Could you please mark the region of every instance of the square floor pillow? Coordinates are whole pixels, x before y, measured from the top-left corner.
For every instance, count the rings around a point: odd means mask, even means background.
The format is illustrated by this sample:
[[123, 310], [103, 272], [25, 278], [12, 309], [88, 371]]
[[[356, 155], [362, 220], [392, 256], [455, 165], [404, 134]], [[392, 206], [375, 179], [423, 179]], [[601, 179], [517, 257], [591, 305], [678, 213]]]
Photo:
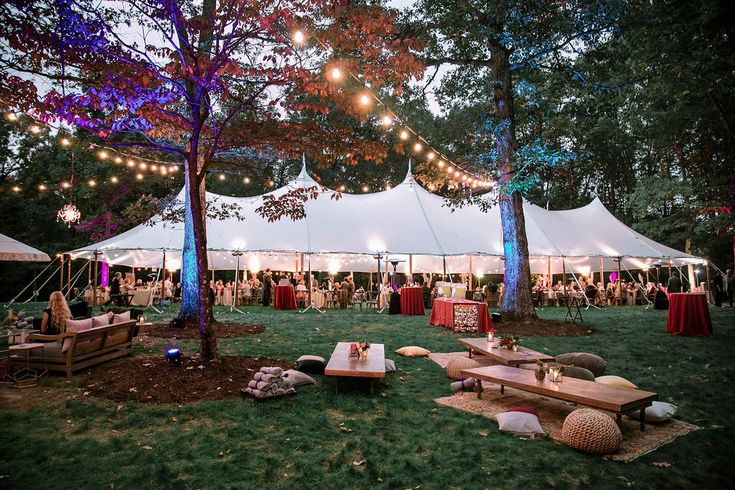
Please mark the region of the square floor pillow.
[[421, 347], [415, 346], [406, 346], [394, 351], [398, 354], [407, 357], [421, 357], [428, 356], [431, 352]]
[[538, 416], [530, 413], [515, 411], [499, 413], [494, 416], [498, 422], [500, 431], [507, 432], [520, 435], [545, 434], [545, 432], [539, 423]]
[[326, 365], [325, 359], [319, 356], [306, 355], [299, 357], [296, 362], [295, 369], [299, 371], [304, 373], [317, 374], [321, 375], [325, 373], [324, 372]]
[[595, 381], [595, 377], [593, 373], [587, 369], [581, 367], [571, 366], [565, 366], [563, 372], [563, 376], [590, 381]]
[[595, 377], [601, 376], [604, 374], [607, 363], [608, 362], [595, 354], [576, 352], [557, 355], [555, 358], [557, 363], [579, 367], [586, 369], [592, 372]]
[[531, 414], [536, 416], [538, 418], [539, 414], [535, 408], [528, 406], [516, 406], [508, 409], [506, 410], [509, 412], [522, 412]]
[[395, 372], [397, 369], [396, 365], [394, 360], [389, 359], [385, 359], [385, 371], [388, 372]]
[[130, 310], [129, 310], [122, 313], [115, 313], [113, 317], [112, 323], [114, 324], [126, 322], [131, 320], [131, 314]]
[[625, 388], [637, 389], [636, 385], [624, 378], [618, 376], [610, 375], [596, 377], [595, 380], [598, 383]]
[[282, 377], [290, 382], [294, 386], [299, 386], [311, 384], [316, 384], [316, 382], [313, 378], [306, 374], [300, 371], [291, 369], [290, 370], [284, 371]]
[[[658, 423], [664, 422], [675, 416], [678, 407], [674, 404], [663, 402], [653, 401], [651, 406], [645, 408], [645, 422]], [[640, 411], [636, 409], [636, 411], [629, 413], [628, 416], [637, 420], [639, 419]]]

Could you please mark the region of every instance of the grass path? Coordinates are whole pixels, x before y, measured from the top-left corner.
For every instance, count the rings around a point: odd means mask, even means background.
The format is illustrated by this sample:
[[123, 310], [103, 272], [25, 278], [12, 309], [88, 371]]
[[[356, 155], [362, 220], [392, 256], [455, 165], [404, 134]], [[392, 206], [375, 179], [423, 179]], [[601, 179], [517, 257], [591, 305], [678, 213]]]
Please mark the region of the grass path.
[[[428, 318], [378, 315], [372, 312], [330, 311], [325, 315], [282, 312], [250, 306], [243, 315], [218, 309], [217, 319], [263, 324], [268, 328], [262, 335], [218, 341], [222, 354], [274, 357], [291, 360], [305, 353], [329, 356], [336, 342], [364, 339], [385, 344], [387, 357], [395, 359], [401, 371], [378, 383], [372, 397], [360, 383], [346, 383], [337, 397], [332, 380], [320, 378], [318, 386], [302, 387], [293, 398], [258, 403], [240, 399], [184, 405], [119, 404], [85, 396], [82, 389], [58, 376], [22, 393], [0, 386], [5, 393], [0, 399], [0, 487], [5, 488], [324, 488], [549, 488], [655, 488], [732, 487], [735, 448], [733, 422], [735, 367], [735, 309], [711, 310], [715, 334], [711, 339], [677, 338], [664, 334], [665, 313], [636, 307], [585, 312], [585, 322], [596, 327], [591, 337], [526, 337], [523, 345], [555, 354], [576, 351], [595, 352], [609, 361], [606, 374], [618, 374], [680, 406], [678, 417], [703, 428], [630, 463], [615, 463], [578, 453], [549, 439], [534, 441], [499, 433], [495, 421], [435, 405], [432, 399], [451, 393], [443, 370], [425, 358], [406, 359], [390, 353], [404, 345], [420, 345], [434, 351], [459, 351], [457, 336], [445, 329], [428, 326]], [[563, 310], [548, 308], [539, 313], [543, 318], [563, 320]], [[188, 353], [197, 351], [197, 341], [186, 341], [179, 344]], [[134, 353], [161, 350], [136, 346]], [[352, 431], [340, 430], [341, 423]]]

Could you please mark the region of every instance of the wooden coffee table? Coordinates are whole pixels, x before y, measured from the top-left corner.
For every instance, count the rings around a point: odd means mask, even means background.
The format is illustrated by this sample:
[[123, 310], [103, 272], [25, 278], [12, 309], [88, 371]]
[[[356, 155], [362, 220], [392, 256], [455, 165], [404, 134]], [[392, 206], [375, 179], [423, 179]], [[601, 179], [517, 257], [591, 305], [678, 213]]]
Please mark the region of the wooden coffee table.
[[349, 354], [351, 342], [339, 342], [335, 348], [331, 356], [325, 369], [325, 376], [336, 376], [336, 392], [339, 393], [339, 381], [340, 377], [349, 377], [370, 378], [370, 393], [374, 394], [374, 382], [376, 378], [385, 378], [385, 368], [384, 345], [373, 343], [368, 351], [368, 356], [364, 358], [350, 358]]
[[517, 367], [521, 364], [530, 363], [535, 363], [536, 361], [547, 362], [555, 361], [554, 357], [520, 346], [516, 352], [508, 349], [498, 347], [498, 341], [492, 342], [488, 342], [485, 337], [479, 337], [477, 338], [468, 338], [458, 339], [461, 344], [468, 348], [470, 357], [472, 356], [472, 352], [475, 351], [485, 355], [498, 363]]
[[[547, 378], [540, 382], [536, 380], [534, 371], [506, 366], [492, 366], [462, 370], [461, 375], [466, 378], [473, 378], [499, 384], [502, 395], [506, 386], [528, 392], [609, 411], [615, 413], [618, 425], [620, 425], [622, 414], [640, 410], [640, 430], [645, 431], [645, 408], [651, 405], [659, 397], [656, 393], [635, 389], [617, 387], [580, 379], [565, 377], [562, 382], [552, 382]], [[476, 387], [479, 399], [482, 393], [481, 382], [476, 382]]]

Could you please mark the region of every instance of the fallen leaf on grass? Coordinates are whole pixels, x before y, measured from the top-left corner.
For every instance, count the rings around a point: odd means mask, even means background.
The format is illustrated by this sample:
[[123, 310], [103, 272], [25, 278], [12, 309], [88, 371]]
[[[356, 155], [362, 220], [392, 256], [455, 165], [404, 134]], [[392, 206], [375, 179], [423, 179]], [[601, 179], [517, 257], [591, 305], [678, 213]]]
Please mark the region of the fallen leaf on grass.
[[141, 447], [144, 450], [150, 450], [154, 449], [152, 447], [148, 445], [145, 445]]
[[488, 432], [481, 431], [480, 433], [479, 431], [479, 435], [483, 437], [487, 437], [489, 435]]
[[116, 411], [119, 411], [124, 408], [125, 405], [123, 404], [118, 404], [116, 407]]
[[344, 423], [341, 423], [339, 426], [339, 430], [343, 431], [344, 432], [352, 432], [352, 429], [346, 427]]
[[663, 468], [667, 468], [671, 467], [671, 463], [665, 462], [653, 462], [652, 464], [657, 467]]
[[398, 380], [404, 381], [405, 383], [406, 379], [402, 376], [398, 378], [400, 379]]
[[357, 461], [353, 461], [352, 464], [354, 466], [360, 466], [365, 464], [366, 462], [366, 460], [361, 460]]
[[137, 392], [137, 388], [134, 387], [130, 387], [132, 388], [129, 388], [129, 392]]
[[725, 426], [717, 425], [710, 425], [710, 428], [713, 429], [723, 429], [724, 427]]

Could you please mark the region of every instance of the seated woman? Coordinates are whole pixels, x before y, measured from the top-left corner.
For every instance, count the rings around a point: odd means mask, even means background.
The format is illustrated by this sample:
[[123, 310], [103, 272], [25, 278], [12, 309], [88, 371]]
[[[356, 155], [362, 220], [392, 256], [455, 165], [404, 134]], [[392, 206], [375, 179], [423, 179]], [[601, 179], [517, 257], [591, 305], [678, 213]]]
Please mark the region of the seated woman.
[[295, 289], [296, 291], [296, 295], [295, 295], [297, 300], [304, 300], [306, 297], [307, 288], [302, 279], [298, 284]]
[[55, 291], [50, 294], [48, 308], [43, 311], [41, 326], [41, 334], [50, 335], [57, 335], [66, 331], [66, 320], [71, 319], [72, 316], [63, 294], [59, 291]]

